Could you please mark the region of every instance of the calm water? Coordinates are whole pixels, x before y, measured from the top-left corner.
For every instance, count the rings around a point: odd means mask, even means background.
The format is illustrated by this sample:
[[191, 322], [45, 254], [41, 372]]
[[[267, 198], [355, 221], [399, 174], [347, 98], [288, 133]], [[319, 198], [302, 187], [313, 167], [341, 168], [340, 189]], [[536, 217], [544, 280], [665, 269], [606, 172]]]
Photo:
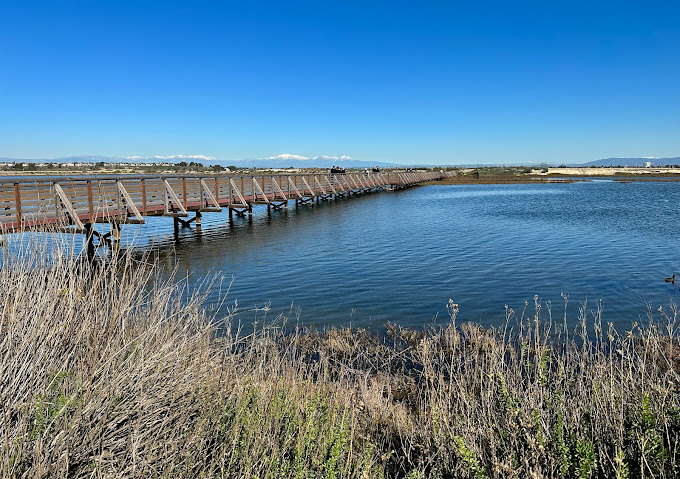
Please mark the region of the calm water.
[[[192, 285], [213, 272], [233, 280], [228, 300], [237, 300], [241, 310], [270, 304], [270, 317], [293, 308], [295, 318], [310, 326], [349, 325], [379, 327], [390, 321], [413, 327], [447, 320], [446, 304], [450, 298], [460, 305], [460, 318], [488, 325], [504, 323], [506, 304], [519, 312], [538, 295], [543, 303], [552, 301], [554, 315], [561, 319], [564, 306], [561, 292], [569, 296], [569, 319], [576, 322], [580, 302], [587, 300], [590, 308], [600, 299], [604, 307], [604, 320], [623, 328], [646, 317], [649, 308], [667, 307], [676, 296], [677, 287], [663, 281], [665, 277], [680, 272], [680, 252], [677, 246], [680, 199], [680, 183], [647, 182], [621, 183], [606, 180], [571, 184], [448, 186], [428, 186], [349, 199], [267, 215], [265, 207], [256, 208], [253, 222], [239, 218], [230, 226], [227, 214], [205, 214], [201, 233], [183, 228], [175, 239], [170, 218], [153, 218], [143, 227], [127, 226], [127, 235], [135, 235], [140, 227], [162, 251], [168, 265], [175, 264], [181, 276], [187, 275]], [[241, 320], [252, 321], [256, 313], [243, 313]], [[213, 290], [208, 300], [216, 301], [219, 293]]]

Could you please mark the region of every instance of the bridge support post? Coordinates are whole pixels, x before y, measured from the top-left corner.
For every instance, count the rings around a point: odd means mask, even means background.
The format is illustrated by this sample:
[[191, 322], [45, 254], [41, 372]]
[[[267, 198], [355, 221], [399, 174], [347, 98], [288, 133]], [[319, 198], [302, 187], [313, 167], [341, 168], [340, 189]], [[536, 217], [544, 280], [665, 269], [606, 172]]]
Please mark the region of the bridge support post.
[[95, 257], [95, 249], [94, 240], [93, 225], [90, 223], [84, 223], [85, 235], [85, 248], [86, 254], [88, 261], [92, 262]]

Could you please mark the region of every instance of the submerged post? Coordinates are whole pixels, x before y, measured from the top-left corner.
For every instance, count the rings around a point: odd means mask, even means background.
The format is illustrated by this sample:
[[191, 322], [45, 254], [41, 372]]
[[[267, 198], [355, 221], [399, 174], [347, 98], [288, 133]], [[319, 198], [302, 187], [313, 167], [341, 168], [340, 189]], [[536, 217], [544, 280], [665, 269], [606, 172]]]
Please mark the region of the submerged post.
[[92, 223], [84, 223], [85, 241], [85, 246], [86, 256], [89, 261], [93, 261], [95, 257], [95, 253], [94, 236], [93, 227]]

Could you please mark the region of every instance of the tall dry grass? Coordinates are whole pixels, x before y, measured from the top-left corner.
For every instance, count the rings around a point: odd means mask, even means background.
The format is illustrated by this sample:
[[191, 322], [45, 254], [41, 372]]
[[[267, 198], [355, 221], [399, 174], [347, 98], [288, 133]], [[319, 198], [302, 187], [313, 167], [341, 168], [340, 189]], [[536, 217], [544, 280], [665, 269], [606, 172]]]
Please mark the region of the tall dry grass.
[[508, 325], [491, 331], [472, 324], [456, 325], [457, 305], [450, 303], [451, 322], [446, 327], [416, 331], [390, 326], [381, 334], [344, 328], [318, 332], [265, 327], [245, 336], [229, 326], [231, 319], [207, 316], [200, 293], [189, 294], [181, 281], [163, 280], [157, 270], [124, 254], [104, 268], [57, 254], [47, 260], [28, 254], [5, 258], [0, 274], [0, 438], [0, 477], [223, 477], [294, 478], [452, 477], [678, 477], [680, 412], [676, 310], [656, 312], [657, 320], [620, 334], [601, 322], [597, 309], [590, 319], [584, 306], [577, 331], [570, 330], [537, 300], [532, 312], [515, 315], [508, 309]]

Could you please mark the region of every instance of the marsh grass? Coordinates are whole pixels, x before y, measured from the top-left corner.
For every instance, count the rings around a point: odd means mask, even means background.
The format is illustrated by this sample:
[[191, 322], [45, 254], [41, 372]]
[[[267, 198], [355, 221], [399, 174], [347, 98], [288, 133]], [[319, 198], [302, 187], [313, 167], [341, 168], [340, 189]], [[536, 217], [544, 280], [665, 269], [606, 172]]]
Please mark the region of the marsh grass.
[[237, 310], [222, 318], [207, 315], [202, 292], [188, 292], [183, 281], [162, 278], [157, 269], [125, 253], [102, 268], [57, 253], [47, 261], [25, 254], [3, 259], [0, 277], [0, 397], [1, 477], [256, 477], [260, 478], [501, 477], [677, 477], [679, 470], [680, 401], [678, 387], [677, 311], [673, 307], [650, 314], [649, 322], [622, 333], [603, 323], [597, 306], [592, 314], [584, 304], [577, 329], [567, 328], [567, 317], [554, 318], [550, 307], [537, 301], [518, 314], [507, 308], [507, 325], [487, 330], [473, 324], [456, 325], [457, 305], [449, 303], [450, 324], [418, 331], [389, 325], [380, 333], [351, 328], [311, 331], [279, 325], [258, 326], [247, 334], [235, 327]]

